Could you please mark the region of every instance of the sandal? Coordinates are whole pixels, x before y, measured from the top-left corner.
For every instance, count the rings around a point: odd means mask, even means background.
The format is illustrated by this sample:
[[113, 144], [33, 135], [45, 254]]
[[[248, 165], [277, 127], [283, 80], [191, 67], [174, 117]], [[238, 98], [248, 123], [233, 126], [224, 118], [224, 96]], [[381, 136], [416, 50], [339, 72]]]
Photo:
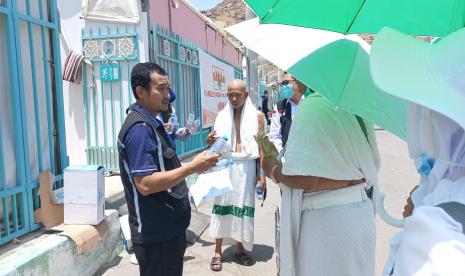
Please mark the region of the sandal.
[[247, 253], [243, 252], [241, 253], [235, 253], [234, 256], [237, 261], [242, 265], [247, 266], [251, 266], [252, 264], [252, 259]]
[[210, 263], [210, 267], [212, 271], [218, 272], [222, 270], [222, 257], [220, 256], [213, 256]]

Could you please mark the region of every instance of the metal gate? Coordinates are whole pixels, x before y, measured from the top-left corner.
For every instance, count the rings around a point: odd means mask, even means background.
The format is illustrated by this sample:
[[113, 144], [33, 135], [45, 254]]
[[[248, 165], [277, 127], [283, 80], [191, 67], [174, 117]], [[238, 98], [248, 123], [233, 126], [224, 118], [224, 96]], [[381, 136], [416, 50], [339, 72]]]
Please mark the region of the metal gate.
[[[191, 43], [155, 24], [153, 30], [153, 43], [155, 60], [160, 66], [166, 70], [171, 82], [171, 87], [176, 95], [175, 107], [177, 116], [181, 127], [185, 125], [188, 115], [194, 113], [196, 118], [201, 117], [200, 71], [199, 66], [199, 53], [198, 48]], [[182, 156], [197, 151], [205, 146], [205, 140], [209, 130], [203, 130], [191, 136], [186, 142], [176, 141], [177, 155]]]
[[0, 97], [2, 106], [0, 110], [0, 245], [38, 228], [41, 225], [34, 222], [34, 211], [41, 205], [37, 194], [39, 183], [39, 172], [50, 170], [56, 177], [56, 183], [62, 184], [62, 168], [67, 165], [66, 147], [64, 127], [60, 53], [58, 41], [59, 23], [56, 0], [41, 0], [37, 1], [21, 0], [0, 0], [0, 61], [6, 70], [0, 70]]
[[116, 142], [118, 133], [126, 116], [125, 111], [135, 100], [130, 86], [130, 74], [132, 67], [139, 61], [138, 48], [138, 36], [135, 25], [131, 26], [111, 26], [92, 29], [90, 28], [82, 31], [82, 41], [83, 51], [87, 64], [83, 71], [83, 90], [87, 146], [86, 152], [88, 164], [95, 164], [104, 165], [108, 170], [119, 171], [117, 146]]

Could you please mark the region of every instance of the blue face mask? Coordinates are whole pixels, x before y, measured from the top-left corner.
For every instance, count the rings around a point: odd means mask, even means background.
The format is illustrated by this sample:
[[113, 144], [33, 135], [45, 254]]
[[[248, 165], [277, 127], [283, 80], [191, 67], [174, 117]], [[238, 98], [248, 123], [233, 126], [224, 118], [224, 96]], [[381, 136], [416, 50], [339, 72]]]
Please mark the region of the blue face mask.
[[424, 153], [423, 153], [418, 157], [417, 157], [415, 161], [415, 165], [419, 174], [423, 176], [428, 176], [433, 168], [434, 166], [435, 160]]
[[287, 85], [282, 86], [281, 91], [281, 96], [286, 99], [287, 99], [291, 98], [294, 94], [293, 89], [292, 91], [292, 86], [291, 84], [287, 84]]

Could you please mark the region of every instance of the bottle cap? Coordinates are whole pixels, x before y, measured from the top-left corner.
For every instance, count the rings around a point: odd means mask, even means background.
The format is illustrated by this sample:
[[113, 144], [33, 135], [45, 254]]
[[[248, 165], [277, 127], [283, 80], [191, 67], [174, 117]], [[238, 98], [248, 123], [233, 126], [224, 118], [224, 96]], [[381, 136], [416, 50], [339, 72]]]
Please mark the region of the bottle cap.
[[224, 134], [221, 138], [226, 141], [227, 141], [230, 139], [225, 135]]

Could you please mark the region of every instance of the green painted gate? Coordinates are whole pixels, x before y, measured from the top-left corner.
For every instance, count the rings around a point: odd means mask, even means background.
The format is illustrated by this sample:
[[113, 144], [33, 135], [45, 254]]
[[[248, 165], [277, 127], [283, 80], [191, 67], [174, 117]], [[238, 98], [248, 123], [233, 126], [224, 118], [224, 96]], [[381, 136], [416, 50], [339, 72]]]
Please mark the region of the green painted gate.
[[87, 148], [86, 152], [88, 164], [96, 164], [103, 165], [109, 170], [118, 172], [117, 136], [126, 115], [125, 111], [134, 100], [130, 84], [130, 74], [132, 67], [139, 61], [138, 46], [138, 35], [134, 25], [121, 27], [115, 26], [100, 27], [95, 29], [90, 28], [82, 30], [82, 45], [84, 55], [88, 63], [83, 70], [83, 90]]
[[58, 39], [59, 33], [59, 22], [56, 0], [41, 0], [37, 1], [21, 0], [0, 0], [0, 61], [2, 65], [0, 72], [0, 97], [2, 105], [0, 109], [0, 245], [38, 228], [41, 226], [34, 222], [34, 211], [41, 206], [38, 195], [39, 173], [48, 170], [56, 176], [55, 186], [62, 185], [62, 171], [67, 164], [62, 91], [60, 52]]
[[[153, 27], [153, 50], [155, 58], [155, 62], [167, 71], [171, 82], [171, 86], [176, 95], [175, 107], [177, 116], [181, 127], [185, 125], [188, 115], [194, 113], [196, 118], [201, 117], [201, 103], [199, 57], [199, 52], [198, 47], [176, 35], [157, 25]], [[176, 141], [177, 153], [181, 156], [197, 151], [205, 146], [205, 140], [210, 130], [206, 129], [193, 135], [186, 142]]]

